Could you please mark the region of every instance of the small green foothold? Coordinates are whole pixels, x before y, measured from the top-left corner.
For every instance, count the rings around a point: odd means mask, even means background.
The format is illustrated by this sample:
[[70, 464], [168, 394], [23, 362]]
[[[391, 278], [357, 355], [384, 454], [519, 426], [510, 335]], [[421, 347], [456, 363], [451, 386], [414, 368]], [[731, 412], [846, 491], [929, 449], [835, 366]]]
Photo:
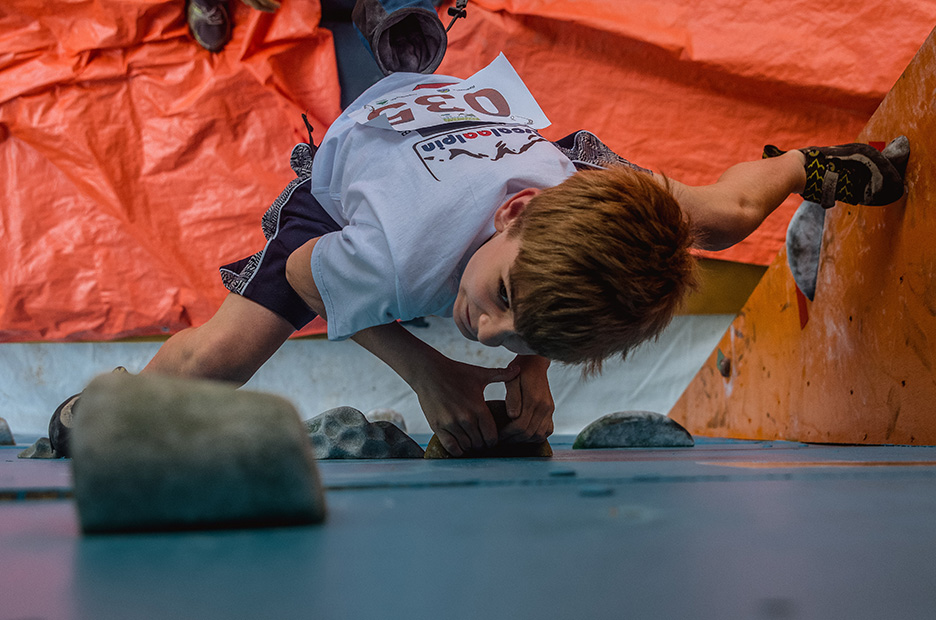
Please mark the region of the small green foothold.
[[717, 352], [717, 367], [719, 372], [723, 377], [728, 378], [731, 373], [731, 362], [730, 358], [724, 355], [720, 348]]

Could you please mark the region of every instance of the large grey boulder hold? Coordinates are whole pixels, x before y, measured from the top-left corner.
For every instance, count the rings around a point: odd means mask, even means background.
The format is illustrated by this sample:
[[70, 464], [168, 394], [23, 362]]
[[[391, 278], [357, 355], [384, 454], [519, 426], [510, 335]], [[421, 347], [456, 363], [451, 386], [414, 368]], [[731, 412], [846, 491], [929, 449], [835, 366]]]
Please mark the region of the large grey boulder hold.
[[399, 458], [422, 458], [424, 451], [418, 444], [395, 425], [388, 421], [369, 422], [362, 412], [352, 407], [336, 407], [306, 421], [305, 425], [317, 459], [376, 459]]
[[803, 201], [792, 217], [786, 233], [787, 260], [794, 280], [800, 290], [810, 301], [814, 300], [818, 275], [824, 224], [825, 210], [819, 203]]
[[81, 526], [85, 533], [294, 525], [321, 522], [325, 515], [324, 495], [308, 439], [296, 409], [288, 401], [276, 396], [234, 389], [230, 384], [162, 377], [107, 374], [97, 378], [83, 391], [80, 415], [76, 417], [71, 439], [74, 490]]
[[679, 424], [665, 415], [647, 411], [623, 411], [606, 415], [585, 427], [574, 440], [573, 449], [650, 447], [691, 447], [695, 444], [692, 436]]

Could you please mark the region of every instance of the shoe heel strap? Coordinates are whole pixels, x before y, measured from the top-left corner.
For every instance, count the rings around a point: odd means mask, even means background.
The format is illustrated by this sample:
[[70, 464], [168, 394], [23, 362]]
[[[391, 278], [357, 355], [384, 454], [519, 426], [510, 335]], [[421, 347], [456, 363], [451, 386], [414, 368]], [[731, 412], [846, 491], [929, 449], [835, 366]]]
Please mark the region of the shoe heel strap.
[[836, 192], [839, 175], [837, 171], [826, 170], [823, 179], [820, 204], [823, 208], [828, 209], [834, 207], [836, 203]]

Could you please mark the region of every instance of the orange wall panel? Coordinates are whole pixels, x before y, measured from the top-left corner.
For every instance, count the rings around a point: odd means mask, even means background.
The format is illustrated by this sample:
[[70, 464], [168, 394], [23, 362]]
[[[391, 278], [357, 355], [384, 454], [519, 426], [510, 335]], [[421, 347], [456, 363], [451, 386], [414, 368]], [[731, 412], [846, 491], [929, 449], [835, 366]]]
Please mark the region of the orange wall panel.
[[812, 442], [886, 444], [936, 444], [936, 248], [936, 188], [933, 161], [936, 151], [936, 120], [931, 107], [936, 85], [936, 34], [934, 30], [857, 139], [864, 142], [885, 141], [904, 133], [910, 139], [911, 155], [906, 178], [907, 200], [885, 208], [839, 205], [827, 213], [815, 301], [799, 297], [787, 264], [786, 251], [781, 251], [726, 334], [670, 414], [695, 434], [756, 439], [785, 439]]

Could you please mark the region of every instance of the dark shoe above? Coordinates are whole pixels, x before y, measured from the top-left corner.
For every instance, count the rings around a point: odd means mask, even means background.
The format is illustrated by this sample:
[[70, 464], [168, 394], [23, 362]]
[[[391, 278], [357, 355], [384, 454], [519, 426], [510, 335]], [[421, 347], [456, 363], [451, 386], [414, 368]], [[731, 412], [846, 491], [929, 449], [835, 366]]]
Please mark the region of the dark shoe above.
[[[70, 396], [58, 406], [51, 417], [48, 430], [50, 443], [57, 457], [70, 458], [70, 434], [73, 427], [77, 408], [81, 393]], [[114, 369], [113, 373], [127, 373], [125, 367], [119, 366]]]
[[[869, 145], [857, 143], [827, 147], [811, 147], [800, 150], [806, 158], [805, 166], [807, 179], [805, 188], [801, 195], [808, 201], [819, 203], [825, 208], [833, 207], [836, 201], [854, 205], [881, 206], [890, 204], [900, 199], [904, 192], [903, 173], [909, 154], [909, 141], [902, 136], [892, 141], [882, 153]], [[764, 150], [764, 158], [775, 157], [785, 152], [772, 145], [767, 145]]]
[[66, 458], [70, 457], [70, 448], [69, 446], [70, 434], [73, 425], [75, 406], [80, 398], [80, 394], [76, 394], [71, 396], [57, 407], [50, 421], [48, 430], [49, 434], [49, 440], [53, 450], [57, 456]]
[[189, 0], [187, 7], [187, 20], [192, 37], [204, 48], [211, 52], [220, 52], [231, 37], [231, 24], [225, 0]]

